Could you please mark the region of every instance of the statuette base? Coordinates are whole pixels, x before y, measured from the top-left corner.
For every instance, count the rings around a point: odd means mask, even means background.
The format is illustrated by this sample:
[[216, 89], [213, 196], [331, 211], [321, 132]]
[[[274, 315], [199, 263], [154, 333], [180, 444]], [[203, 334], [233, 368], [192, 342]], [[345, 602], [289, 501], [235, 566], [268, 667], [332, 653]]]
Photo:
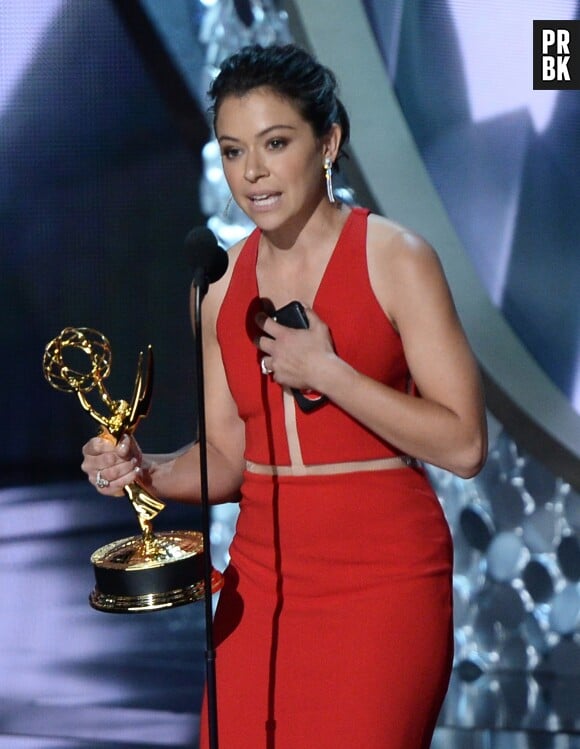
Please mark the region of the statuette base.
[[[134, 613], [170, 608], [195, 602], [204, 597], [204, 554], [202, 534], [196, 531], [169, 531], [156, 534], [149, 537], [135, 536], [115, 541], [96, 550], [91, 557], [97, 585], [88, 598], [91, 606], [100, 611], [116, 613]], [[219, 591], [223, 584], [222, 574], [213, 569], [211, 580], [213, 593]]]

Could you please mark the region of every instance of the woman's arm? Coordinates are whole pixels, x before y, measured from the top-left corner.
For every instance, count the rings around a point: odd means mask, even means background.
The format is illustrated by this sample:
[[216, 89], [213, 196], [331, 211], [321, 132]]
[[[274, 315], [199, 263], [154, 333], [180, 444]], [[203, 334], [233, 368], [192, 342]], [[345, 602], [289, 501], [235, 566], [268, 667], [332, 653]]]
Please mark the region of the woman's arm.
[[[213, 503], [236, 500], [242, 480], [245, 439], [243, 422], [239, 418], [226, 378], [216, 332], [216, 319], [227, 285], [221, 282], [211, 286], [203, 304], [203, 342], [208, 481], [210, 499]], [[82, 468], [94, 484], [97, 469], [110, 482], [108, 487], [98, 490], [105, 495], [120, 495], [125, 484], [137, 480], [159, 497], [188, 502], [199, 502], [201, 497], [199, 444], [194, 443], [171, 454], [160, 455], [142, 454], [139, 446], [133, 438], [126, 436], [116, 445], [99, 438], [91, 439], [83, 449], [84, 458]], [[191, 307], [193, 320], [194, 293], [192, 289]]]
[[[216, 333], [216, 320], [221, 300], [220, 287], [215, 290], [211, 287], [203, 305], [203, 337], [204, 379], [208, 478], [208, 486], [212, 502], [231, 501], [237, 499], [245, 463], [243, 459], [245, 442], [244, 426], [238, 415], [227, 381]], [[187, 449], [161, 461], [153, 456], [148, 456], [148, 472], [153, 486], [161, 495], [183, 501], [198, 501], [201, 493], [199, 444], [195, 443]], [[194, 324], [194, 292], [192, 288], [191, 301], [191, 317]]]
[[293, 387], [310, 387], [322, 393], [378, 435], [405, 453], [465, 477], [474, 476], [484, 464], [487, 447], [485, 410], [478, 368], [460, 323], [437, 255], [427, 243], [411, 233], [401, 232], [389, 242], [377, 216], [369, 224], [369, 243], [368, 258], [371, 283], [378, 300], [400, 335], [409, 367], [421, 398], [399, 392], [362, 374], [336, 355], [327, 327], [312, 311], [308, 311], [311, 325], [309, 331], [288, 331], [270, 320], [262, 319], [261, 324], [265, 332], [275, 337], [275, 342], [261, 337], [260, 346], [272, 357], [268, 361], [279, 383]]

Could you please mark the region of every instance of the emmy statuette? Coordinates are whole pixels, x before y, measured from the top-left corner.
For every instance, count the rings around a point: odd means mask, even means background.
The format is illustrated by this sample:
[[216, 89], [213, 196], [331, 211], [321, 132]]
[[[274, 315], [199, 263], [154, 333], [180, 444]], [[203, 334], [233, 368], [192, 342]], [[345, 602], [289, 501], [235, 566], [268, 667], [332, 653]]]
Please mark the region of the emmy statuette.
[[[92, 607], [101, 611], [119, 613], [150, 611], [184, 605], [204, 598], [204, 551], [203, 534], [196, 531], [169, 531], [154, 533], [152, 521], [166, 506], [137, 481], [123, 486], [124, 493], [135, 510], [141, 534], [109, 543], [93, 552], [91, 559], [95, 574], [96, 585], [88, 598]], [[140, 352], [133, 394], [130, 402], [112, 399], [103, 383], [110, 373], [112, 356], [109, 342], [104, 335], [93, 329], [68, 327], [46, 345], [43, 360], [44, 377], [57, 390], [76, 394], [82, 406], [101, 427], [100, 436], [116, 443], [124, 434], [132, 434], [141, 419], [147, 415], [151, 401], [153, 378], [153, 351], [148, 347], [146, 359]], [[222, 588], [222, 578], [218, 571], [211, 570], [212, 593]], [[97, 393], [104, 408], [104, 414], [90, 402], [87, 394], [92, 392]]]

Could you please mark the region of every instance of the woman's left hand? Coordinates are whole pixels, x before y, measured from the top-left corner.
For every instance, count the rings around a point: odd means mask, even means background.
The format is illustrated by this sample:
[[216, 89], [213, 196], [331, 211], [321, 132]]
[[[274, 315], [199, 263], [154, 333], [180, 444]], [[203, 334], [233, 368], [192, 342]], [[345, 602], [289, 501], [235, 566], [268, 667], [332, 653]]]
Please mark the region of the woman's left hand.
[[329, 359], [336, 356], [329, 328], [311, 308], [305, 308], [309, 323], [309, 329], [294, 329], [281, 325], [263, 313], [256, 315], [256, 323], [265, 335], [258, 336], [256, 346], [263, 352], [262, 371], [271, 375], [278, 384], [293, 388], [318, 390], [317, 384], [318, 376]]

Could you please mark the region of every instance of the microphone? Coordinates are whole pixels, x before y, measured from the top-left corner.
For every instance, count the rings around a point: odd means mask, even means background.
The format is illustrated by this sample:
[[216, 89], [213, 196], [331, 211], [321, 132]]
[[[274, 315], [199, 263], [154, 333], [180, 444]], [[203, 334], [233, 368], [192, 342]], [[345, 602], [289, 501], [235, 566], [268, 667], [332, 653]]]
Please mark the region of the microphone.
[[210, 749], [218, 749], [218, 730], [216, 676], [215, 664], [216, 654], [214, 647], [212, 593], [216, 589], [210, 554], [210, 520], [206, 430], [202, 331], [202, 300], [210, 284], [218, 280], [225, 274], [228, 264], [228, 256], [225, 250], [220, 247], [214, 234], [207, 226], [193, 228], [187, 235], [185, 241], [185, 248], [190, 266], [193, 272], [192, 284], [195, 289], [194, 312], [193, 321], [196, 359], [197, 425], [198, 429], [201, 509], [202, 521], [204, 583], [206, 645], [205, 653], [208, 732]]
[[193, 273], [193, 284], [205, 294], [209, 284], [218, 280], [225, 274], [228, 264], [228, 256], [225, 250], [218, 245], [216, 237], [209, 228], [202, 226], [193, 228], [187, 235], [185, 241], [185, 247], [188, 261]]

